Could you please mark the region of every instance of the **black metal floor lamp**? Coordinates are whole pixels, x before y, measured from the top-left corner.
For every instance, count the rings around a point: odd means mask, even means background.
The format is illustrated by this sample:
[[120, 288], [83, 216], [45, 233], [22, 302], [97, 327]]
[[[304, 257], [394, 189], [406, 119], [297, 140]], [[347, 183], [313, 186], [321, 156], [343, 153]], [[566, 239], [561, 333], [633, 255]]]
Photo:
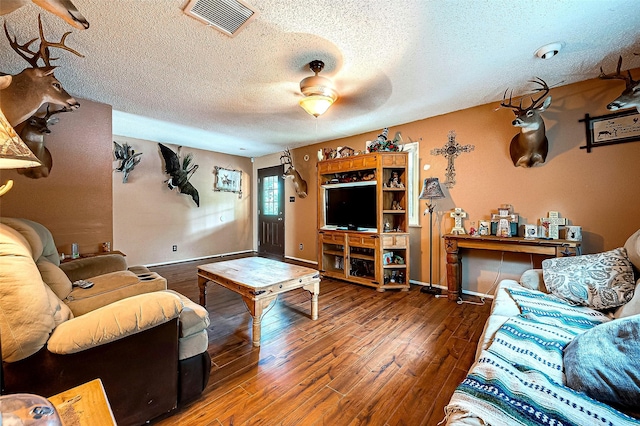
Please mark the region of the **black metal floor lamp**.
[[428, 211], [429, 213], [429, 287], [422, 287], [421, 292], [437, 295], [441, 293], [440, 289], [433, 287], [433, 272], [433, 241], [432, 236], [433, 228], [432, 217], [435, 206], [434, 200], [444, 198], [445, 196], [439, 183], [438, 178], [426, 178], [423, 183], [423, 187], [419, 199], [427, 199], [427, 209], [424, 214]]

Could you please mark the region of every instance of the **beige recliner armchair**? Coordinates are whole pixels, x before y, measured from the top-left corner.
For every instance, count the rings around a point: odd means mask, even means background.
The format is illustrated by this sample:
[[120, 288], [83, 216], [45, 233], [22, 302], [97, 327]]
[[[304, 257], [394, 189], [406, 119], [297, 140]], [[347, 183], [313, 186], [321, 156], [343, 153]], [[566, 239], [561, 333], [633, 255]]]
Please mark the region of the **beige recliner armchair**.
[[[47, 397], [96, 378], [101, 378], [118, 425], [139, 425], [176, 408], [178, 404], [199, 396], [208, 381], [211, 364], [207, 351], [209, 318], [206, 310], [178, 293], [166, 289], [166, 280], [142, 267], [128, 270], [123, 256], [113, 255], [70, 262], [60, 267], [58, 254], [50, 232], [40, 224], [22, 219], [0, 218], [0, 334], [3, 363], [4, 393], [32, 393]], [[86, 289], [72, 287], [72, 280], [87, 279], [94, 283], [93, 287]]]

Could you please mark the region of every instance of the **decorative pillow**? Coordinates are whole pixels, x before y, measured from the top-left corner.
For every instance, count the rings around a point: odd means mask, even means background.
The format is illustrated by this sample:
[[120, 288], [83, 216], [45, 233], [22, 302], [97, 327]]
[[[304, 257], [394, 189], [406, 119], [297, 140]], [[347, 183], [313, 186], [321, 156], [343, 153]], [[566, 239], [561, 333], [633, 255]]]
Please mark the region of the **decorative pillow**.
[[604, 309], [613, 308], [625, 304], [633, 297], [635, 286], [632, 267], [624, 248], [618, 248], [613, 250], [597, 254], [547, 259], [542, 262], [543, 274], [546, 287], [553, 294], [575, 304], [589, 306], [595, 309]]
[[565, 347], [563, 359], [567, 386], [602, 402], [635, 410], [640, 409], [640, 383], [637, 378], [640, 370], [640, 315], [613, 321], [599, 325], [578, 336]]
[[628, 238], [624, 246], [627, 251], [627, 256], [628, 254], [629, 259], [638, 271], [640, 271], [640, 229]]
[[631, 316], [640, 314], [640, 277], [636, 283], [636, 289], [633, 296], [629, 302], [617, 308], [614, 313], [613, 317], [617, 319]]
[[523, 287], [534, 290], [541, 291], [545, 293], [548, 293], [546, 286], [545, 286], [541, 269], [531, 269], [524, 272], [523, 273], [520, 278], [520, 283]]

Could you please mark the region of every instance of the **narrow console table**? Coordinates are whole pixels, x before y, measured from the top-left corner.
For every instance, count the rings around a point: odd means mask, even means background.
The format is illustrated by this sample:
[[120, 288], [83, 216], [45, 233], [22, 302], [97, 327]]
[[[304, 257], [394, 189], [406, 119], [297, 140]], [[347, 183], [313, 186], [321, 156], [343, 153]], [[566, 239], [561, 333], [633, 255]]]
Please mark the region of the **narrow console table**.
[[561, 240], [529, 239], [518, 237], [475, 236], [448, 234], [444, 237], [447, 265], [448, 300], [455, 301], [460, 297], [462, 285], [461, 262], [461, 249], [471, 249], [521, 253], [543, 255], [551, 257], [571, 256], [580, 255], [580, 242], [576, 241]]

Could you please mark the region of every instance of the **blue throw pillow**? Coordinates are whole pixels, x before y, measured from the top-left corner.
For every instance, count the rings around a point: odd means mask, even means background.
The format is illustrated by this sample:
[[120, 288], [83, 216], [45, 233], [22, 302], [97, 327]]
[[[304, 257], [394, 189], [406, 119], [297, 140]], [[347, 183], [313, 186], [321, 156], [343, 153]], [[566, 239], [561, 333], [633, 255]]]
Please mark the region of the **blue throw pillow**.
[[640, 314], [599, 325], [578, 336], [564, 348], [564, 366], [567, 386], [581, 392], [597, 400], [616, 406], [634, 410], [640, 409]]

